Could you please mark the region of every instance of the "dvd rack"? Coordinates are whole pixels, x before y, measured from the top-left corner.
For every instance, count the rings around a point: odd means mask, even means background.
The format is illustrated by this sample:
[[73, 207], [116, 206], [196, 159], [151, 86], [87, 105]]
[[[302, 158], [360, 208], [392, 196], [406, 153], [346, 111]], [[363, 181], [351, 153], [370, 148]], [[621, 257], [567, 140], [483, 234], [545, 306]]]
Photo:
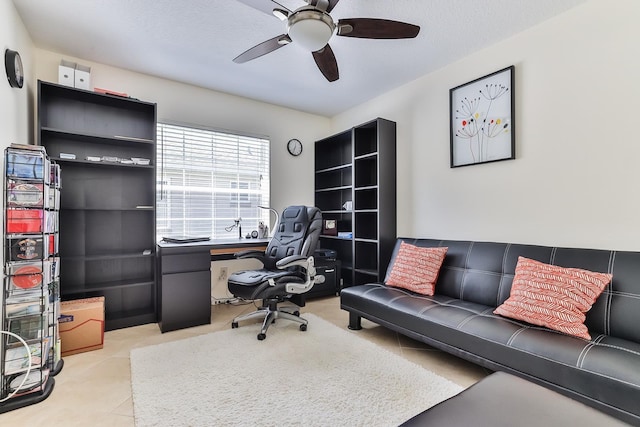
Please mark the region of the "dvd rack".
[[58, 215], [61, 185], [59, 165], [49, 159], [44, 147], [13, 144], [5, 150], [4, 197], [4, 276], [1, 299], [2, 309], [0, 343], [0, 413], [37, 403], [47, 398], [52, 392], [55, 382], [53, 378], [63, 368], [63, 361], [60, 355], [60, 343], [58, 320], [60, 307], [58, 247], [59, 235]]

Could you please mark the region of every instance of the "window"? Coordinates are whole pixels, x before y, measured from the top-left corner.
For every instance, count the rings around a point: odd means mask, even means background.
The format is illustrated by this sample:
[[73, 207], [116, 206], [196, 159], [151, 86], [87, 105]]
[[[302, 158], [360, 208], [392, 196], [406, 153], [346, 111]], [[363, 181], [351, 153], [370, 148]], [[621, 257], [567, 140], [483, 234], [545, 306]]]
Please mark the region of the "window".
[[237, 219], [241, 218], [240, 225], [244, 235], [258, 228], [259, 221], [269, 224], [269, 211], [258, 206], [269, 206], [270, 201], [269, 156], [269, 139], [234, 134], [218, 131], [168, 124], [159, 122], [157, 132], [157, 237], [200, 236], [209, 236], [213, 239], [237, 239], [240, 231], [234, 226]]

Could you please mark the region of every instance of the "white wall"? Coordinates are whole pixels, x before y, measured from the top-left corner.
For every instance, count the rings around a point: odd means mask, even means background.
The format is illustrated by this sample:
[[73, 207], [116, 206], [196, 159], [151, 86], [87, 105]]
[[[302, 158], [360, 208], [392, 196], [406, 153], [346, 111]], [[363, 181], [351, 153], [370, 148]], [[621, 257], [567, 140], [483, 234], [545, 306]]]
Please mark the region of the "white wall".
[[[330, 122], [327, 118], [252, 100], [113, 67], [40, 49], [36, 49], [36, 78], [46, 81], [57, 82], [59, 60], [64, 59], [90, 66], [92, 87], [107, 88], [145, 101], [157, 103], [158, 120], [197, 125], [269, 137], [271, 141], [271, 206], [280, 211], [286, 206], [294, 204], [314, 204], [313, 141], [328, 135]], [[305, 147], [301, 156], [295, 158], [287, 154], [286, 143], [291, 137], [300, 139]]]
[[[379, 116], [396, 121], [398, 125], [398, 235], [439, 238], [513, 242], [640, 251], [640, 166], [640, 137], [636, 129], [637, 113], [635, 107], [640, 99], [640, 58], [638, 47], [640, 36], [640, 3], [636, 0], [592, 0], [553, 19], [333, 118], [332, 125], [334, 132]], [[516, 160], [449, 169], [449, 89], [513, 64], [515, 68], [516, 124]]]
[[[19, 143], [26, 144], [32, 141], [31, 125], [33, 121], [32, 112], [32, 95], [34, 91], [33, 80], [34, 71], [32, 55], [33, 49], [33, 43], [11, 1], [0, 1], [0, 43], [2, 62], [0, 69], [1, 78], [0, 83], [0, 146], [3, 150], [12, 143]], [[4, 66], [4, 53], [6, 49], [19, 51], [26, 75], [24, 87], [20, 89], [10, 87], [7, 81]]]
[[[33, 121], [33, 97], [34, 87], [32, 83], [34, 74], [33, 59], [33, 43], [11, 1], [0, 1], [0, 44], [2, 59], [0, 85], [0, 150], [2, 154], [0, 158], [0, 171], [4, 171], [4, 149], [12, 143], [19, 143], [24, 144], [33, 143], [32, 125]], [[4, 66], [4, 53], [6, 49], [17, 50], [20, 54], [26, 76], [23, 88], [19, 89], [10, 87], [7, 81]], [[4, 243], [0, 248], [0, 260], [4, 260]], [[4, 212], [1, 216], [4, 222]], [[1, 271], [0, 276], [4, 277]]]

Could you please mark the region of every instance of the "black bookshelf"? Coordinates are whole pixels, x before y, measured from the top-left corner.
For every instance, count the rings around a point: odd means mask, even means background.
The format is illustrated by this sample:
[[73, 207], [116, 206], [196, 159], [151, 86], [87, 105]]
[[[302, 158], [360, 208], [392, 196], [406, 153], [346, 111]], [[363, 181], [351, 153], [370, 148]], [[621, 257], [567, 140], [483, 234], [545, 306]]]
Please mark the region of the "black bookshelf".
[[97, 93], [46, 82], [38, 81], [38, 140], [54, 160], [61, 164], [64, 170], [64, 189], [61, 194], [60, 217], [61, 296], [63, 301], [98, 296], [105, 296], [105, 329], [109, 330], [156, 322], [155, 211], [156, 104], [125, 97]]
[[323, 220], [336, 220], [338, 236], [321, 234], [319, 245], [323, 248], [336, 250], [341, 264], [341, 275], [344, 287], [383, 280], [397, 236], [396, 229], [396, 123], [388, 120], [380, 118], [315, 142], [315, 205], [322, 210]]

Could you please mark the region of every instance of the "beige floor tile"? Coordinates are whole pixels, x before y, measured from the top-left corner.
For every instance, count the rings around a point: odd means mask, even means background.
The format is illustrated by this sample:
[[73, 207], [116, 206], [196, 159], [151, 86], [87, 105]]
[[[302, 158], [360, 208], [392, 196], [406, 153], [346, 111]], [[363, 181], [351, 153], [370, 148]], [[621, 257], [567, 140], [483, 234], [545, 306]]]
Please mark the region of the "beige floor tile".
[[132, 397], [130, 397], [127, 399], [113, 411], [113, 413], [118, 415], [130, 417], [133, 417], [134, 412], [133, 411], [133, 402]]
[[468, 387], [488, 375], [489, 371], [479, 366], [456, 357], [452, 356], [447, 353], [439, 351], [408, 348], [403, 348], [401, 352], [405, 358], [441, 376], [446, 378], [455, 383], [464, 387]]
[[[362, 319], [362, 329], [357, 331], [352, 331], [352, 333], [369, 340], [378, 345], [396, 353], [400, 353], [400, 349], [398, 335], [397, 333], [365, 319]], [[346, 322], [343, 326], [348, 325], [348, 318]]]
[[129, 416], [120, 415], [115, 413], [109, 413], [111, 414], [106, 414], [98, 419], [89, 417], [93, 422], [89, 424], [82, 424], [83, 426], [102, 427], [134, 427], [135, 425], [133, 415]]
[[[56, 385], [50, 397], [39, 404], [0, 414], [0, 426], [38, 425], [59, 426], [134, 426], [131, 392], [129, 356], [131, 349], [186, 338], [230, 328], [233, 317], [256, 310], [254, 304], [219, 304], [212, 307], [211, 324], [162, 334], [157, 323], [107, 332], [103, 349], [65, 357], [63, 371], [55, 377]], [[404, 357], [462, 386], [469, 386], [488, 374], [487, 370], [389, 330], [363, 318], [362, 330], [350, 332]], [[302, 316], [306, 313], [312, 313], [342, 328], [348, 328], [348, 313], [340, 309], [339, 297], [312, 298], [300, 311]]]

